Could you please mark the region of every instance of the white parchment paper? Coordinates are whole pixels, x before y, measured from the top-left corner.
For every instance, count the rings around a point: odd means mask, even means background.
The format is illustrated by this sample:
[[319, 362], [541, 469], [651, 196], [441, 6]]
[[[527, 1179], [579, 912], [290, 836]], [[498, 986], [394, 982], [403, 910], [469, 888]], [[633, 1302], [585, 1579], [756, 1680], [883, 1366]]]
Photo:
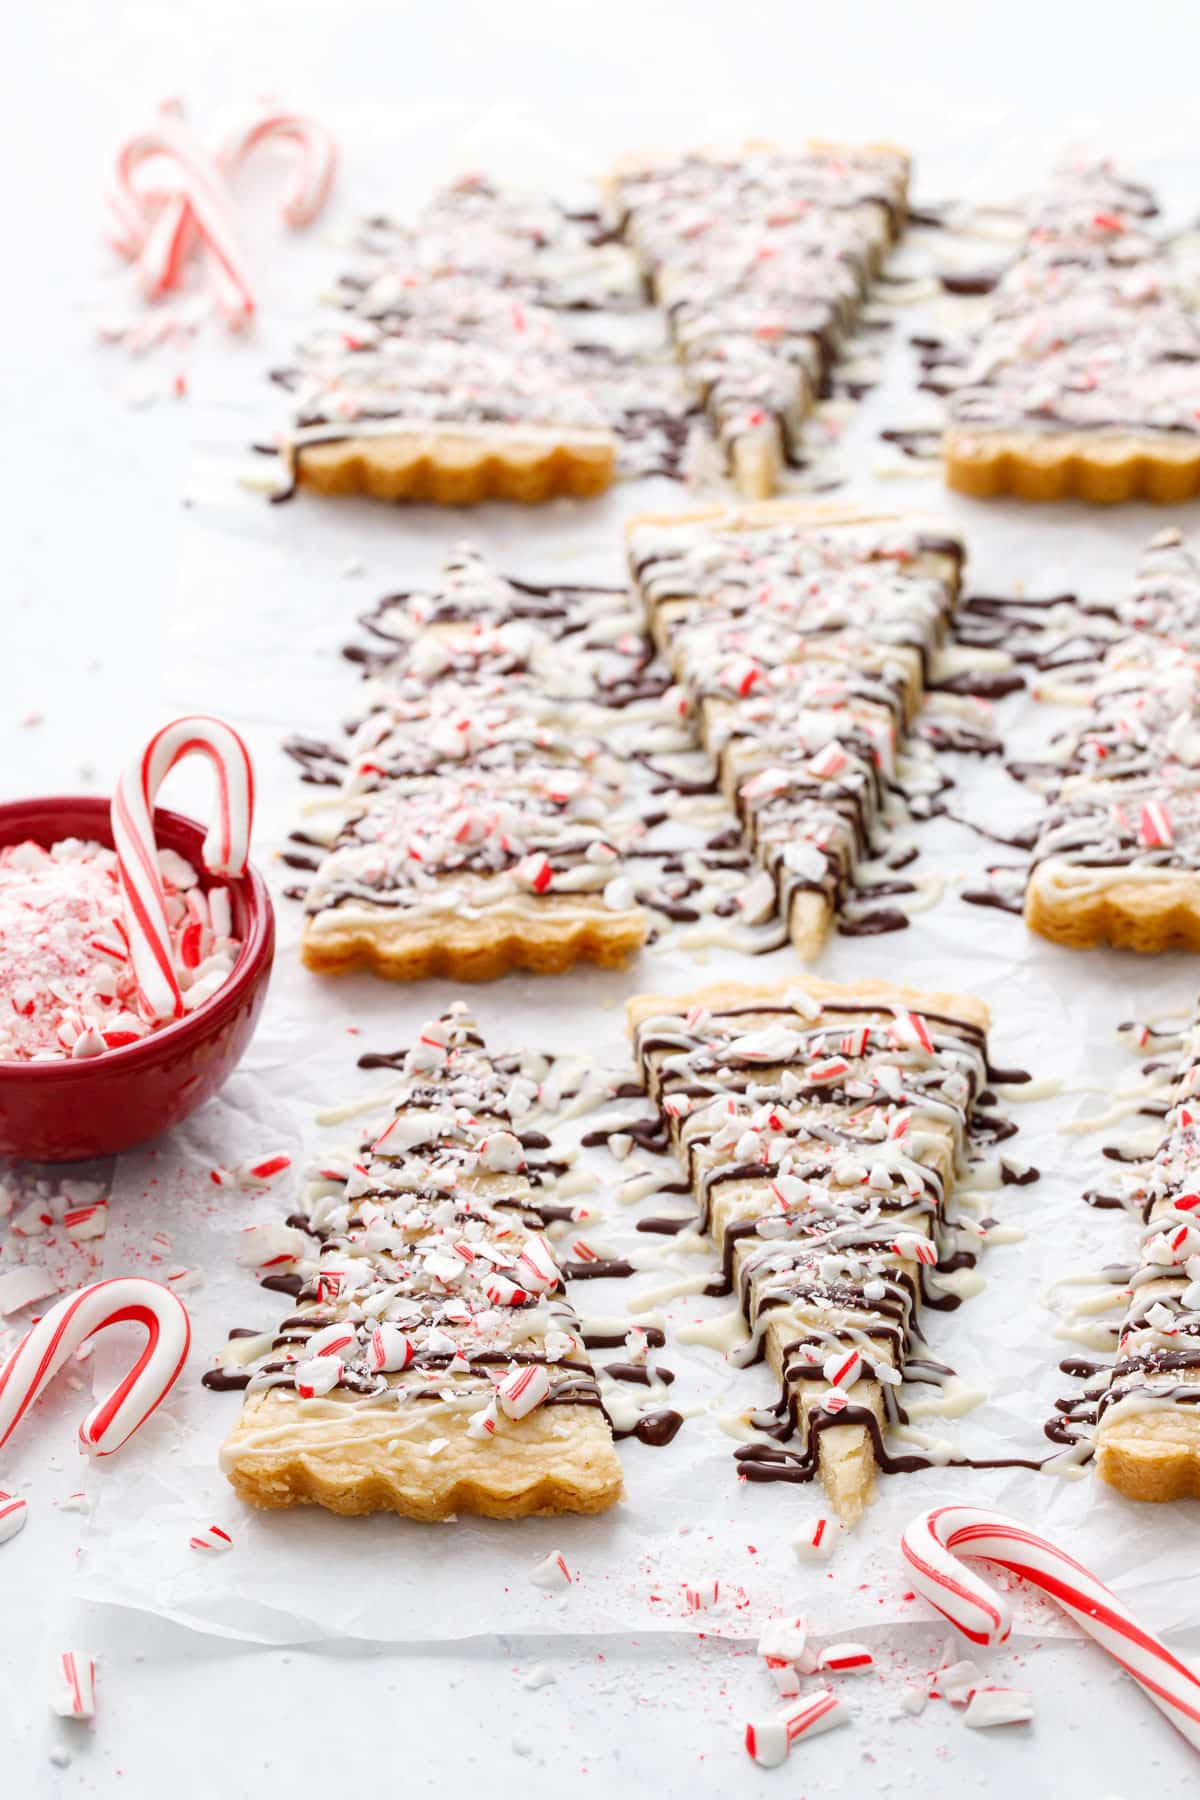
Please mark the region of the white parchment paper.
[[[625, 1444], [626, 1499], [606, 1518], [418, 1525], [385, 1517], [346, 1521], [311, 1510], [255, 1515], [235, 1500], [215, 1461], [240, 1400], [203, 1391], [199, 1377], [232, 1325], [270, 1326], [286, 1308], [232, 1261], [237, 1229], [287, 1210], [288, 1184], [255, 1196], [213, 1186], [209, 1168], [283, 1148], [299, 1163], [323, 1143], [344, 1141], [354, 1125], [321, 1132], [319, 1110], [378, 1091], [382, 1078], [355, 1070], [361, 1050], [394, 1048], [462, 992], [443, 982], [394, 987], [362, 976], [321, 981], [298, 966], [299, 907], [279, 897], [294, 877], [274, 858], [307, 795], [279, 744], [289, 730], [328, 736], [355, 709], [357, 672], [338, 655], [360, 612], [387, 590], [432, 577], [447, 545], [468, 537], [509, 573], [610, 581], [622, 578], [621, 521], [634, 512], [681, 501], [666, 482], [620, 491], [599, 502], [454, 514], [304, 498], [278, 509], [237, 488], [238, 456], [216, 447], [194, 466], [180, 567], [163, 609], [173, 702], [218, 711], [248, 736], [259, 766], [257, 857], [277, 896], [279, 944], [269, 1005], [244, 1064], [219, 1098], [156, 1147], [119, 1159], [104, 1270], [162, 1273], [150, 1236], [166, 1231], [171, 1263], [195, 1268], [193, 1359], [172, 1400], [127, 1450], [86, 1477], [93, 1504], [78, 1573], [80, 1593], [226, 1636], [280, 1645], [344, 1639], [406, 1644], [518, 1631], [570, 1634], [698, 1631], [754, 1636], [771, 1613], [805, 1609], [838, 1634], [929, 1616], [908, 1594], [897, 1550], [900, 1529], [917, 1510], [949, 1498], [1000, 1506], [1064, 1542], [1182, 1649], [1200, 1650], [1194, 1588], [1180, 1575], [1179, 1537], [1200, 1522], [1195, 1504], [1140, 1509], [1087, 1477], [1074, 1483], [1019, 1471], [943, 1471], [879, 1480], [876, 1504], [826, 1565], [800, 1565], [789, 1539], [826, 1509], [819, 1487], [740, 1485], [722, 1416], [769, 1396], [765, 1371], [732, 1369], [716, 1351], [675, 1343], [671, 1325], [716, 1315], [729, 1303], [686, 1295], [664, 1304], [668, 1342], [659, 1359], [678, 1373], [672, 1401], [690, 1416], [669, 1449]], [[1191, 1005], [1197, 977], [1189, 957], [1067, 951], [1029, 935], [1019, 919], [965, 905], [956, 890], [991, 861], [1017, 860], [949, 821], [916, 827], [924, 869], [943, 876], [943, 898], [898, 936], [830, 940], [816, 968], [831, 979], [883, 975], [923, 988], [977, 992], [994, 1008], [993, 1060], [1063, 1084], [1057, 1094], [1020, 1105], [1012, 1156], [1041, 1167], [1039, 1184], [999, 1191], [993, 1211], [1026, 1237], [984, 1253], [985, 1292], [925, 1322], [932, 1348], [987, 1398], [944, 1429], [967, 1455], [1038, 1457], [1049, 1449], [1040, 1427], [1069, 1383], [1047, 1291], [1061, 1273], [1120, 1258], [1131, 1238], [1122, 1217], [1090, 1211], [1079, 1197], [1099, 1171], [1103, 1134], [1065, 1135], [1061, 1127], [1100, 1112], [1135, 1079], [1136, 1063], [1114, 1038], [1118, 1020]], [[905, 337], [940, 312], [938, 304], [899, 317], [883, 381], [842, 443], [856, 502], [943, 516], [968, 539], [968, 590], [1113, 594], [1130, 582], [1138, 552], [1164, 516], [1143, 506], [1112, 514], [957, 501], [928, 473], [883, 452], [875, 431], [928, 416]], [[583, 970], [561, 978], [511, 978], [466, 993], [492, 1046], [571, 1050], [616, 1068], [624, 1057], [622, 1002], [643, 989], [682, 991], [721, 978], [788, 981], [798, 969], [790, 949], [754, 961], [713, 950], [702, 961], [663, 946], [625, 972]], [[619, 1247], [635, 1241], [647, 1269], [632, 1280], [576, 1288], [583, 1314], [619, 1314], [643, 1292], [706, 1267], [700, 1257], [631, 1231], [629, 1218], [601, 1193], [602, 1221], [589, 1234]], [[995, 765], [956, 759], [954, 804], [996, 830], [1029, 817], [1037, 804]], [[1021, 694], [996, 708], [1011, 754], [1030, 754], [1062, 716]], [[552, 1549], [561, 1550], [577, 1579], [562, 1596], [532, 1585], [528, 1571]], [[687, 1616], [681, 1589], [715, 1576], [724, 1597], [712, 1614]], [[215, 1522], [234, 1536], [234, 1552], [209, 1558], [188, 1548], [191, 1533]], [[250, 437], [264, 414], [254, 395], [229, 416], [227, 446]], [[1066, 1632], [1062, 1617], [1030, 1600], [1021, 1609], [1023, 1633]], [[203, 812], [208, 794], [186, 771], [169, 800]], [[120, 1351], [106, 1346], [92, 1364], [101, 1383]]]

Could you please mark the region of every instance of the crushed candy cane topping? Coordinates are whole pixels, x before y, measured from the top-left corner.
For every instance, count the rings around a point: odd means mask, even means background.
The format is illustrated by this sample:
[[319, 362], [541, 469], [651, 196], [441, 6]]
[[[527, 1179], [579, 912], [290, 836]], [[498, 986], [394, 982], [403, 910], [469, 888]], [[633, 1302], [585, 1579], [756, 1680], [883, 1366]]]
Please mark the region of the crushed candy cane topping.
[[[502, 1440], [542, 1407], [601, 1407], [600, 1391], [537, 1208], [537, 1189], [550, 1177], [541, 1157], [521, 1136], [538, 1110], [541, 1084], [514, 1059], [493, 1060], [465, 1008], [461, 1006], [426, 1024], [406, 1055], [392, 1119], [368, 1138], [345, 1166], [325, 1166], [308, 1190], [306, 1212], [252, 1226], [241, 1234], [237, 1259], [294, 1293], [295, 1309], [267, 1340], [233, 1338], [205, 1379], [210, 1388], [272, 1389], [284, 1403], [319, 1401], [336, 1392], [345, 1404], [400, 1409], [420, 1401], [419, 1417], [481, 1442]], [[317, 1430], [325, 1415], [319, 1406], [311, 1417]]]
[[[30, 841], [0, 848], [0, 1060], [28, 1062], [91, 1057], [140, 1040], [154, 1029], [141, 1002], [129, 950], [115, 853], [98, 843], [66, 838], [46, 849]], [[186, 1010], [193, 1010], [213, 995], [231, 973], [241, 946], [232, 932], [226, 891], [204, 891], [191, 864], [167, 850], [159, 858], [178, 977]]]

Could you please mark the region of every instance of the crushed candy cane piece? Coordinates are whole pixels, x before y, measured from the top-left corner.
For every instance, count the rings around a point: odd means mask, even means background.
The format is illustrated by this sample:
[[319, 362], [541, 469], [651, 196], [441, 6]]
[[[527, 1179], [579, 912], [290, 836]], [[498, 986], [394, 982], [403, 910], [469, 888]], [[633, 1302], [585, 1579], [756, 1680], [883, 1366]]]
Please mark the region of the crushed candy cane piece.
[[1035, 1710], [1032, 1694], [1024, 1690], [990, 1687], [974, 1689], [963, 1714], [963, 1724], [974, 1729], [984, 1729], [1003, 1725], [1025, 1723], [1033, 1719]]
[[573, 1579], [562, 1553], [552, 1552], [530, 1571], [529, 1578], [535, 1585], [548, 1589], [559, 1589], [569, 1587]]
[[23, 1498], [0, 1491], [0, 1544], [8, 1541], [17, 1535], [24, 1527], [27, 1522], [27, 1503]]
[[99, 1238], [106, 1233], [109, 1209], [107, 1200], [103, 1200], [91, 1204], [70, 1208], [64, 1214], [63, 1224], [67, 1235], [78, 1242]]
[[217, 1525], [211, 1525], [189, 1538], [189, 1547], [195, 1550], [216, 1553], [223, 1553], [233, 1548], [233, 1540], [229, 1533]]
[[791, 1707], [766, 1720], [751, 1722], [745, 1728], [745, 1748], [755, 1762], [764, 1767], [778, 1767], [785, 1761], [793, 1745], [805, 1738], [814, 1737], [848, 1722], [849, 1714], [832, 1690], [826, 1688], [809, 1695]]
[[965, 1705], [970, 1695], [982, 1679], [982, 1671], [971, 1659], [963, 1659], [940, 1668], [937, 1672], [931, 1691], [931, 1698], [943, 1698], [954, 1705]]
[[857, 1673], [873, 1667], [874, 1659], [870, 1650], [861, 1643], [847, 1642], [828, 1646], [818, 1654], [818, 1672]]
[[7, 1315], [16, 1312], [58, 1293], [60, 1287], [45, 1270], [35, 1265], [16, 1265], [0, 1273], [0, 1314]]
[[50, 1703], [52, 1711], [60, 1717], [91, 1721], [95, 1713], [95, 1666], [92, 1658], [81, 1651], [67, 1650], [57, 1655], [51, 1688]]
[[276, 1221], [268, 1221], [246, 1227], [241, 1233], [236, 1252], [236, 1259], [240, 1266], [260, 1269], [287, 1270], [311, 1251], [310, 1240], [296, 1228]]
[[806, 1527], [792, 1538], [791, 1546], [795, 1554], [802, 1560], [825, 1560], [832, 1554], [840, 1528], [837, 1522], [825, 1517], [819, 1517], [811, 1528]]

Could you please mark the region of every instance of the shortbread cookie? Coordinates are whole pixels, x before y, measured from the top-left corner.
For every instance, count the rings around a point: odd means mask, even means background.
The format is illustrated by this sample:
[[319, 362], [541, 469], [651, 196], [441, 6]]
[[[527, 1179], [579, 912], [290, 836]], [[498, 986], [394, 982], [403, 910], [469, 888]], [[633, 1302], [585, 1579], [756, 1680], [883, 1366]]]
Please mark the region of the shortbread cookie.
[[276, 1508], [309, 1501], [344, 1515], [386, 1510], [429, 1521], [469, 1511], [495, 1517], [604, 1510], [621, 1496], [621, 1471], [598, 1387], [535, 1204], [538, 1157], [520, 1135], [537, 1093], [534, 1082], [496, 1070], [464, 1008], [426, 1025], [405, 1063], [404, 1082], [389, 1126], [363, 1144], [346, 1181], [319, 1184], [306, 1214], [283, 1227], [264, 1227], [263, 1266], [289, 1271], [296, 1308], [273, 1335], [230, 1340], [209, 1385], [247, 1387], [244, 1409], [222, 1450], [222, 1467], [239, 1494], [255, 1506]]
[[942, 641], [956, 600], [963, 552], [959, 540], [891, 518], [779, 502], [634, 519], [627, 532], [630, 564], [656, 638], [697, 710], [702, 738], [717, 757], [723, 788], [737, 808], [759, 863], [775, 885], [780, 911], [802, 956], [812, 957], [879, 833], [886, 794], [922, 695], [928, 663]]
[[637, 259], [606, 232], [597, 212], [568, 209], [547, 197], [503, 193], [481, 178], [470, 178], [441, 191], [409, 226], [383, 216], [364, 221], [350, 242], [353, 264], [336, 280], [329, 298], [342, 310], [342, 321], [311, 333], [275, 380], [293, 396], [293, 416], [274, 446], [286, 457], [292, 482], [333, 494], [363, 492], [385, 499], [469, 505], [491, 497], [537, 503], [559, 494], [587, 497], [604, 489], [618, 473], [684, 475], [696, 403], [669, 353], [662, 320], [644, 302]]
[[1130, 1301], [1121, 1326], [1116, 1363], [1101, 1378], [1093, 1440], [1097, 1471], [1105, 1481], [1133, 1499], [1160, 1501], [1200, 1496], [1200, 1237], [1196, 1209], [1200, 1183], [1200, 1114], [1195, 1097], [1200, 1091], [1200, 1019], [1197, 1015], [1186, 1032], [1162, 1142], [1149, 1163], [1121, 1173], [1126, 1199], [1141, 1213], [1142, 1235], [1138, 1264], [1130, 1273]]
[[741, 1467], [752, 1476], [754, 1461], [787, 1463], [787, 1479], [821, 1478], [839, 1515], [849, 1523], [862, 1515], [877, 1467], [893, 1463], [883, 1441], [888, 1425], [904, 1422], [896, 1393], [924, 1292], [924, 1267], [937, 1261], [936, 1235], [957, 1170], [964, 1161], [970, 1115], [987, 1082], [987, 1009], [975, 998], [919, 993], [875, 981], [843, 986], [810, 980], [802, 991], [724, 984], [684, 996], [640, 996], [628, 1004], [638, 1066], [686, 1167], [689, 1181], [751, 1333], [741, 1361], [765, 1359], [781, 1383], [773, 1436], [804, 1439], [800, 1452], [754, 1447]]
[[1050, 801], [1033, 853], [1025, 900], [1025, 923], [1046, 937], [1081, 948], [1105, 942], [1152, 953], [1176, 946], [1200, 949], [1200, 682], [1195, 659], [1200, 646], [1200, 565], [1174, 529], [1155, 538], [1142, 562], [1132, 595], [1117, 608], [1120, 632], [1105, 650], [1083, 721], [1056, 739], [1047, 768]]
[[433, 591], [399, 597], [371, 622], [381, 651], [367, 682], [365, 715], [343, 752], [317, 745], [338, 792], [306, 821], [304, 843], [323, 851], [307, 894], [302, 953], [308, 966], [330, 974], [363, 965], [392, 978], [492, 979], [512, 966], [557, 973], [579, 960], [618, 964], [641, 945], [649, 928], [627, 860], [645, 838], [645, 825], [629, 800], [629, 755], [642, 730], [648, 743], [664, 725], [668, 675], [647, 670], [649, 656], [628, 597], [614, 590], [521, 586], [496, 576], [471, 552], [459, 552]]
[[795, 152], [752, 143], [729, 155], [705, 151], [664, 159], [628, 158], [618, 169], [611, 187], [623, 234], [638, 254], [669, 318], [676, 348], [706, 406], [735, 482], [746, 498], [763, 499], [775, 490], [790, 458], [798, 454], [800, 428], [822, 391], [839, 344], [860, 311], [869, 283], [905, 217], [909, 159], [888, 146], [852, 147], [812, 143]]
[[1179, 504], [1200, 492], [1200, 325], [1150, 221], [1157, 208], [1149, 191], [1123, 179], [1106, 163], [1072, 163], [1030, 204], [1025, 244], [994, 290], [988, 316], [963, 369], [947, 363], [935, 376], [940, 386], [952, 385], [944, 453], [947, 485], [980, 498], [1009, 492], [1031, 500], [1081, 499], [1105, 505], [1140, 498]]

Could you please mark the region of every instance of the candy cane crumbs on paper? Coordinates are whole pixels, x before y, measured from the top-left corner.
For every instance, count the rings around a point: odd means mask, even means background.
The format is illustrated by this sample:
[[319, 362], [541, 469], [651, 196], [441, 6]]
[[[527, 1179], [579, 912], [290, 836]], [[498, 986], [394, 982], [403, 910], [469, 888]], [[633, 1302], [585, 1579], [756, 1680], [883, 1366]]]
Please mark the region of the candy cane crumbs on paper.
[[831, 1689], [826, 1688], [808, 1696], [769, 1719], [751, 1722], [745, 1728], [745, 1746], [748, 1753], [761, 1767], [778, 1767], [786, 1760], [793, 1745], [803, 1739], [817, 1736], [849, 1721], [849, 1713]]
[[121, 777], [112, 803], [111, 820], [125, 902], [132, 960], [145, 1003], [156, 1019], [181, 1017], [185, 1007], [175, 963], [171, 930], [167, 919], [153, 821], [154, 798], [168, 773], [183, 757], [198, 751], [211, 759], [217, 772], [216, 806], [203, 847], [203, 861], [210, 873], [240, 877], [246, 869], [254, 806], [254, 774], [249, 752], [238, 734], [218, 719], [199, 715], [182, 717], [159, 731]]
[[27, 1502], [22, 1498], [0, 1491], [0, 1543], [4, 1543], [19, 1534], [27, 1522]]
[[1200, 1677], [1171, 1652], [1162, 1641], [1139, 1625], [1114, 1594], [1072, 1557], [1002, 1513], [961, 1506], [944, 1506], [919, 1515], [902, 1535], [901, 1548], [917, 1590], [972, 1642], [986, 1645], [1003, 1643], [1011, 1633], [1012, 1615], [1007, 1600], [959, 1562], [961, 1553], [997, 1562], [1059, 1604], [1130, 1675], [1194, 1748], [1200, 1749]]
[[146, 1327], [147, 1341], [129, 1373], [91, 1410], [80, 1426], [79, 1440], [83, 1450], [101, 1457], [118, 1450], [160, 1405], [182, 1371], [190, 1343], [190, 1320], [185, 1306], [172, 1291], [142, 1277], [121, 1277], [95, 1283], [63, 1298], [32, 1327], [0, 1369], [0, 1445], [4, 1444], [58, 1370], [96, 1333], [114, 1324], [133, 1323]]
[[91, 1657], [80, 1651], [68, 1650], [57, 1655], [51, 1689], [50, 1704], [53, 1711], [58, 1717], [91, 1720], [95, 1713], [95, 1664]]
[[189, 1539], [189, 1547], [195, 1550], [212, 1553], [223, 1553], [233, 1549], [233, 1540], [229, 1533], [219, 1526], [213, 1525], [206, 1528]]

